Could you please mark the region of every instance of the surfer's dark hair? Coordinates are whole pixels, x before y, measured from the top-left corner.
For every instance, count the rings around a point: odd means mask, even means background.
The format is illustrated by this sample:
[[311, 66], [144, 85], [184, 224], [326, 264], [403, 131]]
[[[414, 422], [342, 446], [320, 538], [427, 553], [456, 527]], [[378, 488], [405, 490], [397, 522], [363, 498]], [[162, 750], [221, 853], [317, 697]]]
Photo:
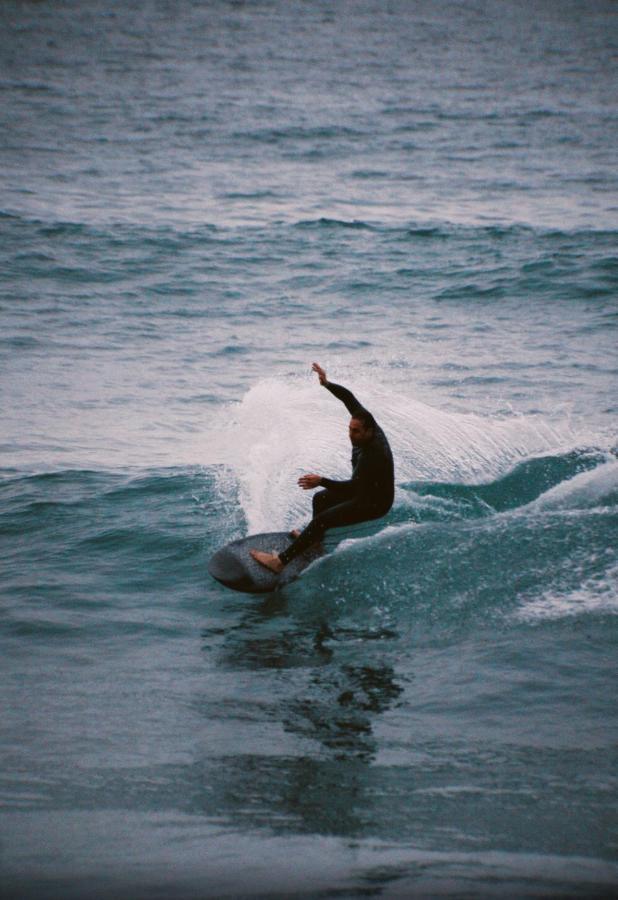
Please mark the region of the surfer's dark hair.
[[374, 418], [372, 414], [366, 410], [361, 409], [356, 411], [352, 414], [351, 418], [355, 419], [359, 421], [363, 424], [364, 429], [376, 430], [376, 423]]

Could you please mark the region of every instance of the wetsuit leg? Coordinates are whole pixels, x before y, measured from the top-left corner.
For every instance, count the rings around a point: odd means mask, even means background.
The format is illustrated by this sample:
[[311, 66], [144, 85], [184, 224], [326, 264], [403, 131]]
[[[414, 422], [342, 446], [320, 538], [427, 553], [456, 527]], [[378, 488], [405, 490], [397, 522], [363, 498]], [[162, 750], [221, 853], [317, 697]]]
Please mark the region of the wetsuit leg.
[[313, 516], [314, 518], [327, 509], [342, 503], [342, 498], [335, 495], [333, 491], [326, 489], [316, 492], [313, 496], [312, 500]]
[[[355, 499], [329, 506], [317, 514], [294, 542], [278, 556], [285, 565], [313, 544], [319, 542], [327, 529], [355, 524], [381, 517], [385, 512], [375, 510], [366, 506], [361, 506]], [[325, 499], [317, 503], [326, 503]]]

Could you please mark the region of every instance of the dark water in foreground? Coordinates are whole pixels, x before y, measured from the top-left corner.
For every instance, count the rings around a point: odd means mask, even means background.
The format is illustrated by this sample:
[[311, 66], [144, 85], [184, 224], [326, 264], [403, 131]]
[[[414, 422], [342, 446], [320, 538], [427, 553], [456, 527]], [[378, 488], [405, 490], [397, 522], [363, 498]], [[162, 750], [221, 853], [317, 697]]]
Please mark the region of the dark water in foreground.
[[[613, 3], [416, 3], [146, 2], [125, 5], [92, 1], [0, 4], [0, 542], [0, 893], [9, 898], [156, 897], [597, 897], [615, 894], [618, 878], [616, 647], [618, 639], [618, 466], [616, 432], [616, 9]], [[283, 592], [266, 598], [231, 593], [207, 577], [207, 559], [222, 543], [249, 532], [292, 527], [306, 520], [309, 499], [294, 484], [304, 470], [344, 477], [348, 466], [347, 415], [308, 375], [313, 358], [367, 402], [390, 437], [397, 466], [397, 501], [386, 520], [330, 537], [332, 551]]]

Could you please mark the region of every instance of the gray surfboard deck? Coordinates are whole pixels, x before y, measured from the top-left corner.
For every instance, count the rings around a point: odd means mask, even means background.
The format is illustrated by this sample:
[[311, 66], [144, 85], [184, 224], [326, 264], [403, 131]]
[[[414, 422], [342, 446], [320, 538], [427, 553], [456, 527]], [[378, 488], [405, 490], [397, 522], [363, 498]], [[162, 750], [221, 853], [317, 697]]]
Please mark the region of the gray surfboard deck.
[[225, 586], [237, 591], [249, 593], [265, 593], [274, 591], [283, 587], [296, 579], [309, 564], [324, 554], [323, 545], [315, 545], [288, 563], [280, 574], [275, 574], [255, 561], [250, 555], [250, 549], [279, 553], [291, 544], [292, 540], [287, 532], [269, 532], [249, 536], [233, 541], [216, 552], [211, 558], [208, 564], [208, 570], [211, 576]]

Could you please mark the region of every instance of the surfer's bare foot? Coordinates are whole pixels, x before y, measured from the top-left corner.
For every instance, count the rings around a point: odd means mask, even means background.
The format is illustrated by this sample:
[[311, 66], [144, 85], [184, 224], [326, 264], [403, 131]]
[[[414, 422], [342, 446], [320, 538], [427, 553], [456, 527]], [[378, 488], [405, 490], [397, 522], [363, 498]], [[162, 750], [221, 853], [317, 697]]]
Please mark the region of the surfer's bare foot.
[[250, 550], [250, 554], [256, 561], [276, 574], [278, 574], [283, 570], [284, 564], [276, 553], [271, 553], [255, 550]]
[[300, 532], [301, 533], [299, 529], [294, 529], [290, 531], [290, 537], [295, 540], [296, 539], [300, 536]]

